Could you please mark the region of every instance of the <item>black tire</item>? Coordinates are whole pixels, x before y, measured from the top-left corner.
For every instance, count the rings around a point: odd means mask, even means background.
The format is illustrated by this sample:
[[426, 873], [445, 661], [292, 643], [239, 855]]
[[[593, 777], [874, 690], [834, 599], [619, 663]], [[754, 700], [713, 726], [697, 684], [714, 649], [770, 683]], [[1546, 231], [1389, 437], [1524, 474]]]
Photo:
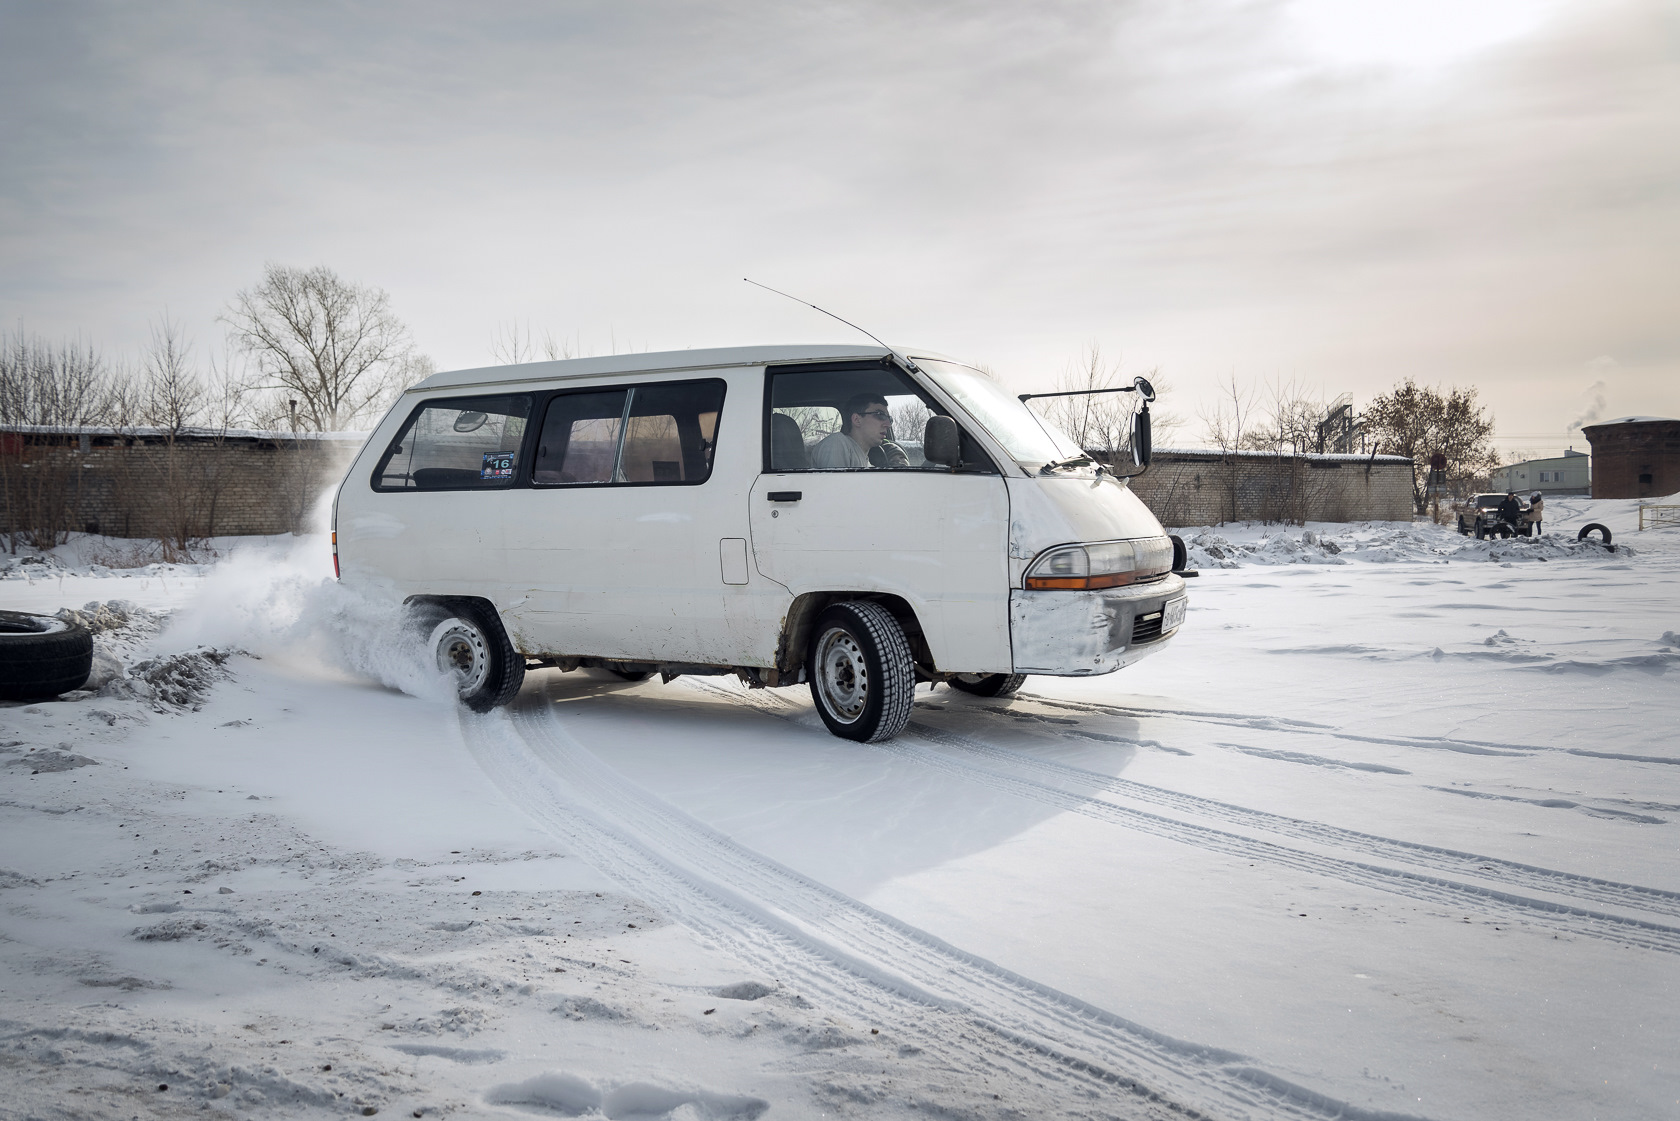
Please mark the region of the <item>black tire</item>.
[[439, 614], [427, 641], [440, 671], [454, 675], [460, 701], [474, 712], [483, 713], [507, 703], [519, 692], [525, 674], [525, 658], [513, 648], [493, 610], [478, 601], [456, 601], [446, 605]]
[[881, 605], [866, 601], [850, 601], [833, 604], [819, 616], [807, 651], [806, 670], [815, 707], [832, 735], [860, 742], [882, 742], [902, 732], [909, 720], [914, 697], [915, 671], [910, 647], [897, 620]]
[[948, 684], [954, 689], [982, 697], [1007, 697], [1016, 694], [1024, 683], [1027, 675], [1021, 674], [960, 674], [949, 679]]
[[1609, 528], [1600, 523], [1589, 523], [1580, 529], [1577, 536], [1577, 541], [1585, 541], [1595, 531], [1602, 535], [1602, 545], [1609, 546], [1612, 542], [1612, 534]]
[[607, 671], [628, 682], [641, 682], [652, 676], [652, 671], [641, 671], [623, 670], [609, 667]]
[[1474, 536], [1476, 540], [1484, 540], [1486, 537], [1486, 527], [1478, 522], [1475, 527], [1474, 532]]
[[1182, 538], [1175, 534], [1168, 534], [1173, 550], [1172, 572], [1182, 572], [1187, 568], [1188, 562], [1187, 548]]
[[1461, 515], [1457, 521], [1457, 530], [1462, 535], [1469, 535], [1471, 531]]
[[91, 670], [93, 649], [91, 635], [84, 627], [55, 617], [15, 611], [0, 611], [0, 700], [30, 700], [51, 698], [80, 688], [88, 679]]

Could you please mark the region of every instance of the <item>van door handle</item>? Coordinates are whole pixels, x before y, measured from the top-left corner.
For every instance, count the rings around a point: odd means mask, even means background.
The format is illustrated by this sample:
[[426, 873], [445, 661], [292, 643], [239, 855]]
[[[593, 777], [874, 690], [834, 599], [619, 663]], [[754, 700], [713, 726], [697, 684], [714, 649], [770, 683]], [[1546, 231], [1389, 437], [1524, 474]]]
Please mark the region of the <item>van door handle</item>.
[[767, 493], [768, 500], [772, 502], [799, 502], [802, 498], [802, 491], [772, 491]]

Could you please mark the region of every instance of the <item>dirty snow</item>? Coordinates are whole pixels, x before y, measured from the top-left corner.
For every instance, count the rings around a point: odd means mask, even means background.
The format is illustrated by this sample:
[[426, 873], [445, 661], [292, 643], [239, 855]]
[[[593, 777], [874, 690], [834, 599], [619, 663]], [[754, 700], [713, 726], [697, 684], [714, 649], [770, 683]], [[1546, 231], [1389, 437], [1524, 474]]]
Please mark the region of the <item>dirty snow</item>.
[[[199, 563], [119, 565], [121, 544], [84, 538], [38, 562], [0, 561], [0, 608], [82, 612], [113, 668], [98, 686], [58, 702], [0, 707], [0, 1117], [576, 1116], [601, 1118], [952, 1117], [1680, 1117], [1680, 757], [1680, 530], [1635, 532], [1634, 504], [1555, 498], [1544, 540], [1475, 543], [1429, 523], [1184, 529], [1201, 570], [1185, 631], [1158, 655], [1109, 678], [1030, 681], [1009, 703], [924, 688], [906, 736], [866, 747], [829, 738], [802, 690], [748, 692], [721, 678], [633, 685], [588, 673], [533, 673], [517, 705], [484, 718], [461, 714], [401, 636], [398, 608], [345, 594], [318, 537], [219, 542]], [[1573, 541], [1585, 521], [1611, 525], [1617, 550]]]

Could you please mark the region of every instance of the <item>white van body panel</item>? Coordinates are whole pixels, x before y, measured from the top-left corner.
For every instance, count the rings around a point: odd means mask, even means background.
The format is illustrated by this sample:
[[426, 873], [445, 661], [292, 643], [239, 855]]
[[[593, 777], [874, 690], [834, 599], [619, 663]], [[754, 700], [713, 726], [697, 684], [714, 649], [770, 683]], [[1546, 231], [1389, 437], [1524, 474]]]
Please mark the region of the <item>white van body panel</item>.
[[[406, 493], [378, 493], [372, 490], [372, 471], [418, 400], [406, 393], [385, 417], [352, 464], [335, 502], [335, 527], [342, 579], [348, 582], [374, 581], [404, 594], [476, 595], [504, 603], [498, 563], [503, 547], [506, 491]], [[494, 594], [483, 591], [487, 578], [496, 589]]]
[[1156, 518], [1124, 483], [1106, 475], [1094, 480], [1088, 473], [1083, 476], [1012, 477], [1007, 480], [1011, 514], [1009, 548], [1012, 586], [1020, 587], [1027, 565], [1047, 548], [1068, 543], [1124, 540], [1162, 536], [1165, 532]]
[[[506, 546], [507, 584], [516, 597], [504, 610], [515, 645], [522, 650], [614, 659], [772, 666], [785, 589], [758, 586], [726, 583], [722, 562], [724, 540], [748, 538], [747, 491], [761, 463], [756, 419], [762, 401], [762, 370], [706, 371], [727, 383], [711, 476], [702, 484], [690, 486], [529, 488], [502, 492], [509, 498]], [[692, 378], [691, 370], [671, 375], [599, 379], [602, 388]], [[767, 592], [774, 603], [759, 604]]]
[[[756, 571], [794, 593], [839, 590], [897, 595], [909, 603], [920, 621], [936, 668], [961, 665], [965, 672], [1009, 672], [1007, 539], [1008, 493], [997, 475], [850, 471], [765, 474], [754, 484], [750, 505]], [[770, 493], [800, 493], [799, 501], [769, 501]]]

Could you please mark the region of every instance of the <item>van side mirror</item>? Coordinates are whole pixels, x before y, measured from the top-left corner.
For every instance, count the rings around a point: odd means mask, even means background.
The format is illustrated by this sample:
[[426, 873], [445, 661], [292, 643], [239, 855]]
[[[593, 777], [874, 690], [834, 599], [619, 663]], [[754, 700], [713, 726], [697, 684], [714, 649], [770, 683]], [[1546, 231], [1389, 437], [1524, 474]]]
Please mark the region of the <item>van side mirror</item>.
[[958, 428], [954, 420], [948, 416], [936, 415], [929, 418], [925, 426], [923, 436], [923, 454], [926, 461], [954, 468], [960, 465], [960, 438]]
[[1147, 399], [1135, 418], [1132, 442], [1134, 457], [1139, 466], [1148, 467], [1152, 454], [1152, 426]]

